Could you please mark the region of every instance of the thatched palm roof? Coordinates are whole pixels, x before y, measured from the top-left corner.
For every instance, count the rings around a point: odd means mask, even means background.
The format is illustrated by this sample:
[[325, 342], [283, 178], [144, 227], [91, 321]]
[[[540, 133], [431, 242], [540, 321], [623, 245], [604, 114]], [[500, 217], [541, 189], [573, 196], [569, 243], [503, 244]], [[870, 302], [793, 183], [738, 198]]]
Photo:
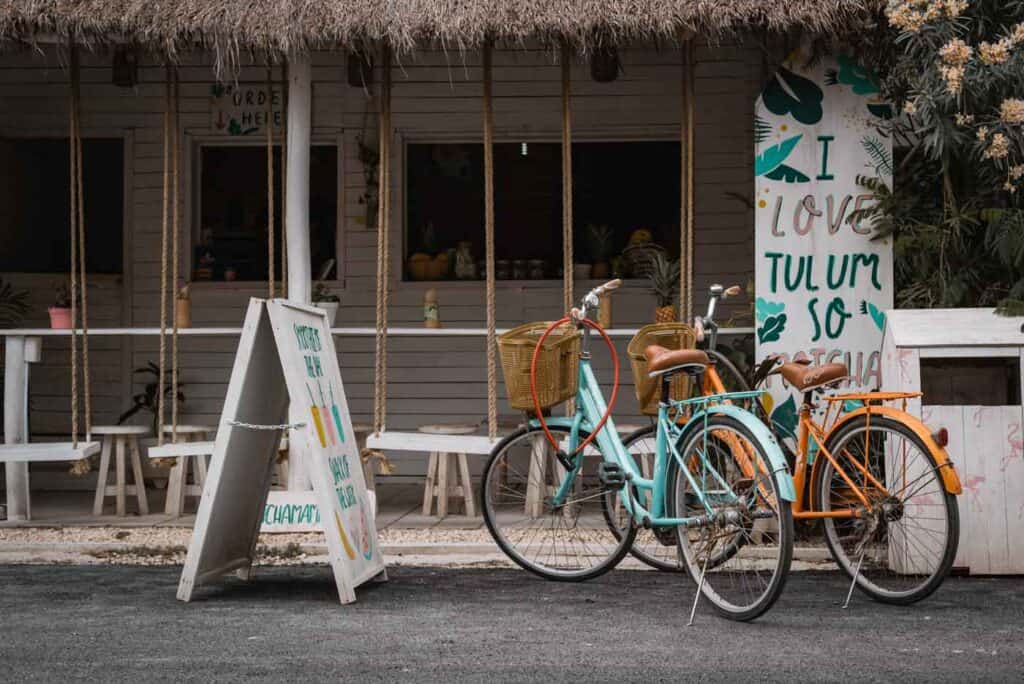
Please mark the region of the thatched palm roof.
[[750, 29], [784, 31], [800, 28], [816, 34], [842, 33], [877, 5], [879, 0], [0, 0], [0, 38], [28, 39], [41, 33], [64, 35], [73, 30], [81, 40], [103, 42], [119, 38], [171, 52], [195, 42], [210, 47], [224, 57], [245, 49], [283, 53], [307, 46], [349, 45], [385, 39], [398, 49], [408, 50], [418, 43], [435, 42], [458, 48], [477, 46], [488, 37], [512, 41], [566, 37], [584, 47], [600, 40], [675, 39], [685, 28], [699, 35], [718, 37]]

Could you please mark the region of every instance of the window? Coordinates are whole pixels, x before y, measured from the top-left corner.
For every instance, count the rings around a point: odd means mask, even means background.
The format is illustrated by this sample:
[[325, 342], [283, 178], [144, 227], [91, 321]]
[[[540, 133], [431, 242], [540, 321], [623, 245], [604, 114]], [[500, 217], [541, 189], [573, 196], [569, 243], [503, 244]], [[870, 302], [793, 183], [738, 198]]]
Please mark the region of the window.
[[[635, 142], [579, 142], [573, 144], [573, 186], [574, 246], [577, 263], [612, 261], [621, 254], [635, 230], [649, 230], [655, 242], [677, 253], [680, 206], [680, 143], [669, 141]], [[455, 279], [455, 254], [465, 248], [477, 263], [474, 276], [483, 279], [484, 231], [483, 145], [475, 143], [441, 144], [408, 144], [406, 151], [406, 279]], [[559, 143], [516, 142], [494, 144], [496, 273], [497, 278], [560, 278], [562, 263], [562, 217], [561, 148]], [[447, 267], [433, 270], [421, 264], [435, 264], [439, 254], [447, 254]], [[604, 225], [609, 231], [605, 240], [594, 237]]]
[[[267, 221], [268, 213], [266, 148], [262, 146], [225, 146], [205, 145], [200, 147], [198, 184], [198, 235], [193, 262], [193, 280], [229, 280], [266, 281], [268, 276], [267, 251]], [[333, 145], [314, 145], [311, 151], [310, 174], [310, 226], [311, 268], [315, 275], [329, 259], [336, 258], [337, 213], [338, 205], [337, 147]], [[274, 209], [275, 251], [280, 251], [280, 233], [284, 211], [281, 200], [281, 149], [276, 145], [274, 152], [275, 205]], [[275, 277], [280, 278], [280, 256], [278, 252]]]
[[925, 402], [930, 405], [950, 405], [1017, 406], [1021, 405], [1020, 386], [1020, 357], [964, 358], [949, 358], [922, 358], [920, 362], [921, 386]]
[[[68, 273], [70, 269], [70, 180], [69, 147], [67, 139], [0, 139], [0, 238], [4, 247], [0, 252], [0, 271], [34, 273]], [[87, 271], [91, 273], [116, 274], [123, 271], [124, 152], [122, 139], [91, 139], [83, 139], [82, 148]]]

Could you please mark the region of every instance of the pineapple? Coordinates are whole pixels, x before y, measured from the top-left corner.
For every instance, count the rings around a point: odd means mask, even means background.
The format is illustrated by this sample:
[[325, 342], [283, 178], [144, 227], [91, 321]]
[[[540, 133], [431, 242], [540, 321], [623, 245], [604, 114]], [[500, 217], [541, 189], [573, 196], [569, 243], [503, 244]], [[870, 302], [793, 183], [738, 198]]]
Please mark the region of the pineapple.
[[679, 290], [680, 280], [680, 264], [678, 260], [671, 261], [662, 253], [658, 252], [651, 257], [649, 277], [651, 292], [655, 295], [657, 302], [655, 317], [655, 323], [665, 323], [677, 321], [677, 316], [674, 301]]

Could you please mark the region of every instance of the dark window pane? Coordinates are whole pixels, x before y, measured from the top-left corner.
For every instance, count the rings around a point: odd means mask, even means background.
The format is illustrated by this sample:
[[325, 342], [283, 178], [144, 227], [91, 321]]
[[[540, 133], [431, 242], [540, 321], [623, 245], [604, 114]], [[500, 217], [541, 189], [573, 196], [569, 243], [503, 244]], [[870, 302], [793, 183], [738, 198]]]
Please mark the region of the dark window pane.
[[[655, 241], [677, 254], [680, 205], [680, 162], [678, 141], [644, 141], [640, 142], [582, 142], [573, 144], [574, 247], [577, 261], [584, 264], [620, 255], [634, 229], [650, 229]], [[483, 148], [480, 143], [410, 144], [406, 151], [407, 182], [405, 255], [407, 259], [406, 278], [412, 275], [411, 256], [419, 260], [456, 249], [460, 242], [469, 242], [474, 259], [481, 260], [484, 252], [484, 203]], [[558, 278], [562, 263], [562, 213], [561, 146], [556, 143], [499, 143], [494, 146], [496, 260], [541, 260], [545, 278]], [[608, 226], [612, 237], [602, 251], [594, 242], [589, 226]]]
[[[266, 148], [258, 146], [203, 146], [200, 151], [200, 177], [199, 239], [194, 254], [194, 278], [223, 280], [234, 270], [236, 280], [262, 281], [268, 279], [267, 234], [268, 213]], [[310, 217], [311, 267], [315, 275], [325, 261], [336, 256], [337, 210], [337, 146], [317, 145], [311, 149], [310, 176]], [[280, 234], [284, 209], [282, 199], [281, 149], [278, 145], [274, 150], [274, 182], [275, 279], [280, 277]]]
[[921, 388], [924, 395], [924, 402], [929, 405], [1016, 406], [1021, 404], [1020, 387], [1020, 358], [991, 358], [922, 358], [920, 362], [921, 376]]
[[[3, 248], [0, 252], [0, 271], [39, 273], [67, 273], [70, 269], [70, 207], [69, 148], [67, 139], [0, 139], [0, 232]], [[122, 247], [124, 194], [123, 143], [122, 139], [85, 139], [82, 146], [87, 270], [93, 273], [114, 274], [122, 272]]]

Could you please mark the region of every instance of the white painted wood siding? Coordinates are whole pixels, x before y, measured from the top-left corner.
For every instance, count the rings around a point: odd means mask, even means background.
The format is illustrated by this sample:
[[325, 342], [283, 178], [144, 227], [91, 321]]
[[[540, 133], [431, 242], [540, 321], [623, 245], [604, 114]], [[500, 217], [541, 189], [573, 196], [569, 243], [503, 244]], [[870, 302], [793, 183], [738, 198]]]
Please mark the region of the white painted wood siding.
[[[752, 191], [752, 114], [761, 72], [761, 54], [755, 47], [699, 47], [696, 88], [696, 305], [702, 308], [706, 286], [714, 281], [747, 285], [753, 270], [752, 211], [741, 201], [726, 195], [727, 191], [749, 197]], [[163, 67], [150, 61], [139, 67], [140, 85], [126, 90], [111, 84], [109, 55], [85, 55], [82, 60], [83, 130], [86, 136], [129, 134], [125, 283], [90, 289], [93, 325], [153, 326], [158, 323], [162, 150]], [[401, 283], [402, 141], [445, 138], [479, 139], [481, 123], [480, 55], [429, 50], [402, 57], [394, 69], [394, 211], [391, 249], [393, 282], [391, 323], [416, 326], [422, 319], [423, 284]], [[363, 127], [376, 128], [375, 102], [346, 84], [342, 54], [317, 53], [313, 69], [313, 141], [342, 141], [342, 193], [345, 222], [338, 241], [342, 257], [341, 308], [337, 325], [373, 325], [375, 232], [366, 228], [358, 198], [363, 190], [362, 169], [356, 158], [356, 139]], [[575, 138], [678, 138], [682, 71], [678, 49], [623, 49], [623, 75], [611, 84], [595, 84], [582, 60], [572, 66]], [[391, 339], [388, 426], [406, 431], [426, 422], [480, 420], [486, 413], [485, 355], [483, 339]], [[496, 139], [558, 139], [560, 128], [560, 70], [549, 50], [497, 50], [494, 62]], [[67, 75], [55, 50], [0, 55], [0, 136], [65, 136], [67, 124]], [[182, 421], [213, 423], [218, 419], [236, 344], [234, 339], [183, 338], [180, 368], [187, 398]], [[197, 141], [209, 139], [212, 72], [207, 56], [187, 56], [180, 69], [182, 126], [184, 130], [182, 218], [187, 242], [182, 255], [187, 278], [192, 236], [190, 163]], [[131, 369], [156, 357], [156, 338], [94, 341], [93, 352], [97, 422], [109, 422], [130, 403]], [[67, 347], [48, 339], [42, 364], [33, 370], [33, 430], [51, 432], [67, 431]], [[560, 283], [498, 283], [498, 326], [558, 316], [561, 299]], [[196, 285], [192, 305], [194, 325], [238, 325], [249, 296], [263, 296], [265, 285], [220, 284]], [[337, 345], [355, 422], [367, 421], [371, 413], [373, 341], [367, 338], [340, 338]], [[439, 285], [441, 320], [448, 325], [484, 326], [482, 284], [451, 283]], [[640, 284], [630, 284], [616, 295], [615, 323], [635, 327], [652, 319], [653, 299]], [[32, 324], [43, 323], [51, 288], [34, 284]], [[260, 66], [241, 70], [241, 82], [264, 82], [266, 70]], [[622, 392], [622, 423], [636, 410], [631, 387]], [[413, 462], [408, 473], [423, 469]]]

